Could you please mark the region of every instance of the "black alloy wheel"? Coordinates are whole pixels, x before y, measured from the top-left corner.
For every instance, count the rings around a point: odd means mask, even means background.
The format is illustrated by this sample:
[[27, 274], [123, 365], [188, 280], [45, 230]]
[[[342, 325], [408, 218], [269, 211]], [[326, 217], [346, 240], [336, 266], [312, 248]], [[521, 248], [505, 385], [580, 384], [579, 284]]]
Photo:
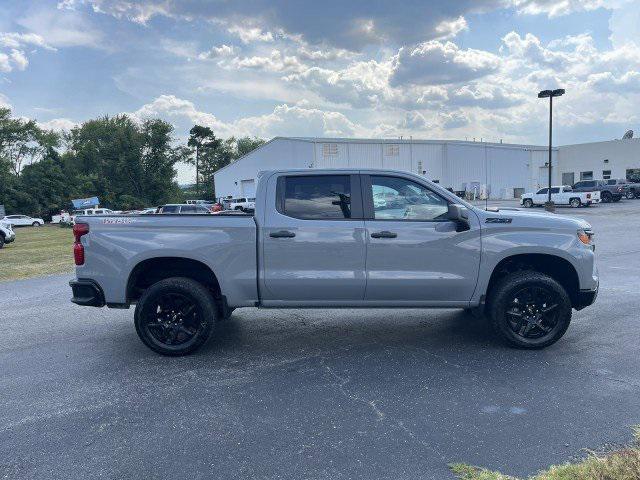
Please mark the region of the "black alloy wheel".
[[509, 307], [506, 313], [510, 327], [515, 334], [526, 339], [539, 339], [549, 334], [558, 325], [559, 300], [556, 293], [543, 287], [535, 286], [525, 286], [525, 287], [513, 293], [510, 300]]
[[189, 343], [205, 328], [206, 324], [200, 321], [202, 314], [196, 302], [192, 299], [180, 293], [168, 293], [155, 300], [155, 308], [148, 309], [145, 315], [141, 326], [146, 329], [150, 337], [161, 346], [184, 346]]
[[518, 348], [535, 349], [543, 348], [553, 344], [563, 336], [570, 324], [572, 311], [571, 299], [562, 285], [549, 276], [540, 272], [523, 270], [512, 272], [501, 279], [491, 289], [488, 297], [487, 312], [494, 329], [501, 339], [510, 345]]
[[144, 344], [153, 350], [161, 354], [174, 356], [190, 354], [202, 346], [210, 336], [214, 322], [219, 318], [218, 309], [212, 294], [204, 285], [192, 279], [181, 277], [172, 277], [160, 281], [147, 288], [137, 303], [135, 313], [135, 323], [136, 331]]

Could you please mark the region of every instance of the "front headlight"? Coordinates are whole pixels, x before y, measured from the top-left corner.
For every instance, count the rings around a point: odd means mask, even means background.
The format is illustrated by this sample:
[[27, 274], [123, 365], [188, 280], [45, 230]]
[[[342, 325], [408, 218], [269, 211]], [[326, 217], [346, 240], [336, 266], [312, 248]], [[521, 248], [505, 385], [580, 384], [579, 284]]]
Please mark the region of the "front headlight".
[[590, 229], [581, 229], [577, 231], [577, 233], [578, 237], [581, 242], [586, 245], [591, 247], [595, 251], [594, 232]]

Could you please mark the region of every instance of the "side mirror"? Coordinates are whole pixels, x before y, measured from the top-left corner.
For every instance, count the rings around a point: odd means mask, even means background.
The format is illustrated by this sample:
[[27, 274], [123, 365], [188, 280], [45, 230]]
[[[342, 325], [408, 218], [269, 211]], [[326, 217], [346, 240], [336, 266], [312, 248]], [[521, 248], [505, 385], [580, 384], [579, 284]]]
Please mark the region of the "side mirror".
[[448, 205], [448, 211], [447, 218], [452, 221], [456, 223], [456, 231], [460, 232], [465, 231], [470, 229], [470, 225], [469, 221], [468, 210], [462, 205], [452, 203]]

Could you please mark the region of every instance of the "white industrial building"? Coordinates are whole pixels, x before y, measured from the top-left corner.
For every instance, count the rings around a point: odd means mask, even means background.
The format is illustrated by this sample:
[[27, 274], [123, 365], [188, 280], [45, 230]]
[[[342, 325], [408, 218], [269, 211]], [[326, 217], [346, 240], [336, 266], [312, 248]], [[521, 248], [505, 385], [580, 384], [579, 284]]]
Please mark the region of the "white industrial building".
[[[416, 173], [455, 191], [488, 192], [489, 197], [495, 199], [516, 197], [525, 191], [531, 191], [547, 184], [548, 147], [541, 146], [461, 141], [394, 140], [320, 138], [277, 137], [215, 173], [215, 189], [217, 197], [254, 197], [257, 174], [263, 170], [321, 168], [377, 168], [401, 170]], [[572, 184], [568, 174], [573, 173], [575, 181], [587, 178], [589, 171], [594, 179], [602, 178], [608, 171], [612, 178], [625, 178], [628, 168], [640, 168], [640, 144], [637, 139], [553, 148], [553, 184], [563, 179], [563, 183]]]

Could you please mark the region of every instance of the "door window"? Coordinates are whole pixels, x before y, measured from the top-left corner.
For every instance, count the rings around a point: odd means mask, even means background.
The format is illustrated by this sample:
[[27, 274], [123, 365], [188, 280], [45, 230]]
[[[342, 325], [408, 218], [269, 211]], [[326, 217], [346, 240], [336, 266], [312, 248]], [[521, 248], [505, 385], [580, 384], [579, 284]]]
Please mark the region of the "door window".
[[182, 205], [180, 213], [188, 214], [195, 213], [196, 213], [196, 206], [192, 204], [193, 205]]
[[542, 188], [544, 189], [540, 189], [537, 193], [538, 194], [547, 194], [548, 192], [548, 188]]
[[559, 188], [557, 187], [552, 187], [551, 189], [551, 193], [554, 194], [560, 193], [559, 192]]
[[410, 180], [398, 177], [380, 176], [371, 176], [374, 216], [375, 220], [412, 220], [431, 221], [445, 218], [448, 211], [448, 202], [444, 199], [427, 188]]
[[340, 219], [351, 218], [351, 180], [349, 175], [316, 175], [312, 176], [292, 176], [284, 178], [284, 188], [280, 195], [282, 202], [281, 206], [278, 210], [288, 216], [301, 219]]
[[168, 205], [170, 206], [166, 206], [162, 207], [161, 212], [164, 213], [169, 214], [178, 213], [179, 211], [179, 206], [173, 205]]

